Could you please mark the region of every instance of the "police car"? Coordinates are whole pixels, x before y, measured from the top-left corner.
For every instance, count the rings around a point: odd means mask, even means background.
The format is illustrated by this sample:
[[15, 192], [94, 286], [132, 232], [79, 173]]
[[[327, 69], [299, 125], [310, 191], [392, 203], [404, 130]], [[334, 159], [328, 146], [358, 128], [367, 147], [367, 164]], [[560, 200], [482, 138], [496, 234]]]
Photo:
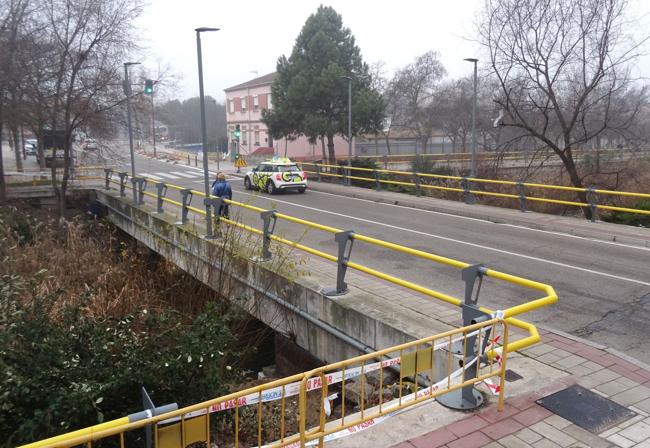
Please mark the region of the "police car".
[[299, 168], [296, 163], [287, 158], [275, 156], [270, 160], [261, 163], [250, 171], [246, 173], [244, 180], [244, 185], [247, 190], [257, 189], [272, 194], [282, 190], [293, 190], [303, 194], [307, 187], [307, 178], [306, 173]]

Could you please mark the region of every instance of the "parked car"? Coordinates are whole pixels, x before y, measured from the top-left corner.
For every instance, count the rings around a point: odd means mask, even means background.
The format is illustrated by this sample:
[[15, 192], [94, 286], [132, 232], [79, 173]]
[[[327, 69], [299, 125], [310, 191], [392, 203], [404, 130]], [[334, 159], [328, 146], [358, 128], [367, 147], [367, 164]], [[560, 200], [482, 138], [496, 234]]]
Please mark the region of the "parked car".
[[[53, 165], [57, 167], [63, 167], [65, 159], [64, 158], [64, 150], [60, 149], [56, 149], [54, 157], [51, 149], [44, 151], [45, 166], [49, 168]], [[76, 152], [73, 150], [70, 155], [71, 161], [71, 166], [76, 166]], [[39, 162], [40, 165], [40, 159]]]
[[82, 146], [84, 151], [97, 151], [99, 148], [98, 144], [95, 140], [91, 139], [87, 139]]
[[265, 191], [270, 194], [274, 194], [279, 191], [286, 190], [294, 190], [300, 193], [304, 193], [307, 187], [307, 174], [299, 168], [296, 163], [287, 158], [279, 157], [275, 157], [270, 160], [262, 163], [245, 174], [244, 185], [247, 190], [257, 189], [261, 191]]
[[24, 140], [24, 144], [25, 154], [28, 155], [37, 155], [37, 140], [35, 139], [26, 139]]

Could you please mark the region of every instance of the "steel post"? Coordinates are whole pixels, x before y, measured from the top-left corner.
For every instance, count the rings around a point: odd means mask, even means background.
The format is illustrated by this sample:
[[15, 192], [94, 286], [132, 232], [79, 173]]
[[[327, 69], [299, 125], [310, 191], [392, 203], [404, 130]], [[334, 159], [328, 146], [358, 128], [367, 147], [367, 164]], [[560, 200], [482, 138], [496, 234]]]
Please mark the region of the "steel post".
[[320, 182], [322, 181], [321, 168], [322, 167], [318, 164], [315, 164], [315, 166], [317, 177], [317, 181]]
[[521, 182], [517, 182], [518, 191], [520, 207], [520, 211], [523, 212], [527, 212], [527, 204], [526, 191], [524, 183], [520, 181]]
[[271, 236], [274, 232], [277, 221], [276, 210], [267, 210], [260, 213], [261, 218], [263, 222], [263, 237], [262, 252], [261, 256], [253, 257], [251, 261], [259, 262], [263, 262], [268, 261], [272, 258], [272, 254], [270, 250]]
[[349, 260], [354, 240], [354, 231], [349, 230], [341, 232], [335, 234], [335, 240], [338, 244], [337, 275], [337, 283], [335, 288], [329, 288], [321, 290], [323, 294], [330, 297], [343, 295], [347, 293], [348, 291], [347, 283], [345, 281], [345, 277], [347, 270], [347, 264]]
[[589, 207], [591, 212], [591, 222], [596, 222], [598, 219], [597, 194], [594, 187], [589, 187], [591, 188], [587, 188], [587, 198], [589, 203]]
[[464, 191], [463, 192], [463, 199], [466, 204], [474, 204], [475, 201], [470, 189], [470, 182], [467, 177], [463, 177], [461, 180], [461, 184]]
[[[493, 316], [480, 310], [478, 304], [478, 300], [483, 277], [488, 270], [482, 265], [478, 264], [469, 266], [462, 270], [462, 278], [465, 283], [465, 295], [464, 302], [461, 306], [462, 310], [463, 326], [467, 326], [488, 320]], [[467, 336], [462, 340], [450, 347], [458, 359], [459, 367], [465, 366], [463, 381], [470, 380], [478, 376], [478, 367], [489, 339], [490, 329], [487, 329], [485, 335], [481, 337], [482, 347], [477, 347], [477, 335]], [[452, 409], [463, 410], [475, 409], [483, 403], [484, 397], [472, 384], [437, 397], [437, 401], [444, 406]], [[476, 356], [476, 361], [471, 363]]]
[[118, 175], [120, 179], [120, 196], [123, 197], [125, 196], [126, 180], [128, 177], [128, 173], [124, 172], [119, 172]]
[[110, 183], [113, 171], [111, 168], [106, 168], [104, 169], [105, 175], [105, 188], [106, 190], [110, 190]]
[[182, 199], [182, 209], [181, 221], [175, 224], [183, 225], [187, 223], [188, 211], [189, 213], [189, 207], [191, 203], [192, 197], [192, 190], [188, 188], [180, 190], [180, 192]]
[[416, 196], [417, 197], [421, 197], [421, 184], [419, 175], [415, 172], [413, 172], [413, 183], [415, 184]]
[[[352, 79], [351, 75], [348, 79], [348, 140], [348, 167], [351, 168], [352, 166], [352, 122], [351, 124], [352, 116]], [[348, 175], [347, 181], [347, 185], [351, 185], [351, 180]]]
[[376, 191], [381, 191], [381, 184], [378, 171], [377, 170], [373, 170], [373, 173], [375, 181], [375, 185]]
[[147, 180], [141, 177], [131, 178], [132, 185], [133, 183], [133, 188], [136, 192], [136, 205], [142, 205], [144, 202], [144, 192], [146, 188], [147, 184]]
[[[131, 121], [131, 106], [130, 104], [131, 88], [128, 69], [129, 65], [135, 65], [132, 63], [124, 63], [124, 88], [126, 96], [127, 116], [127, 120], [129, 140], [130, 157], [131, 165], [131, 177], [134, 178], [136, 177], [135, 170], [135, 163], [133, 143], [133, 135]], [[137, 193], [135, 189], [133, 191], [133, 203], [137, 205]]]
[[164, 183], [157, 183], [155, 184], [157, 191], [157, 213], [163, 213], [163, 206], [164, 200], [162, 200], [166, 197], [167, 189], [167, 185]]
[[[203, 199], [204, 205], [206, 206], [206, 210], [211, 210], [212, 215], [211, 222], [213, 218], [215, 223], [218, 226], [221, 219], [220, 210], [224, 203], [224, 199], [221, 197], [215, 197], [211, 196]], [[211, 235], [206, 235], [206, 239], [214, 239], [217, 235], [214, 229]]]

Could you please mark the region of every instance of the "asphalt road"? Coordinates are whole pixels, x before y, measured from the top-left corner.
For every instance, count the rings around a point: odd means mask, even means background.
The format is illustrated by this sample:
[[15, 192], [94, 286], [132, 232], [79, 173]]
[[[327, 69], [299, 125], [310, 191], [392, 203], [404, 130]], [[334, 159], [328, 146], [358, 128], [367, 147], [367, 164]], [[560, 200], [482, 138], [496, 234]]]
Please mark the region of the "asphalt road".
[[[650, 364], [650, 346], [647, 342], [650, 330], [650, 249], [495, 223], [480, 220], [345, 197], [309, 190], [305, 194], [287, 193], [273, 196], [244, 190], [242, 179], [230, 177], [235, 200], [266, 208], [275, 208], [280, 212], [342, 229], [348, 230], [471, 263], [482, 263], [491, 268], [553, 285], [560, 298], [559, 304], [522, 317], [528, 320], [580, 336], [610, 346]], [[461, 298], [463, 287], [459, 270], [356, 242], [350, 259], [365, 265]], [[203, 191], [202, 171], [196, 168], [137, 157], [138, 172], [158, 180]], [[502, 309], [540, 296], [523, 289], [488, 279], [481, 292], [480, 303], [495, 309]], [[334, 235], [279, 221], [276, 233], [335, 254]], [[260, 217], [246, 211], [239, 218], [260, 228]]]

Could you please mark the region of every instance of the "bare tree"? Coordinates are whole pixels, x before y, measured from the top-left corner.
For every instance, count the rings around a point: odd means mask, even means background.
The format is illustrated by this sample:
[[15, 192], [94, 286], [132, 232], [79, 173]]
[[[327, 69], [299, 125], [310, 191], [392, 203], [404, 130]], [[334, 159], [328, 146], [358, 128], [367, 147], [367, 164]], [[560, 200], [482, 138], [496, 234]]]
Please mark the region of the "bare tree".
[[53, 69], [49, 88], [48, 127], [64, 132], [64, 167], [60, 184], [56, 177], [56, 163], [52, 163], [52, 183], [58, 199], [60, 217], [63, 217], [72, 158], [72, 145], [76, 131], [96, 120], [103, 111], [113, 107], [119, 94], [118, 90], [121, 64], [134, 48], [133, 23], [141, 11], [139, 0], [44, 0], [38, 17], [39, 25], [47, 31], [40, 44], [49, 50], [50, 65]]
[[[551, 149], [561, 160], [573, 185], [582, 189], [587, 173], [577, 165], [573, 150], [589, 144], [604, 134], [627, 136], [646, 98], [646, 88], [637, 86], [630, 73], [629, 66], [637, 57], [639, 44], [634, 43], [626, 33], [625, 10], [627, 0], [487, 0], [483, 17], [479, 27], [480, 40], [487, 50], [491, 69], [498, 82], [499, 92], [495, 100], [506, 113], [502, 124], [521, 129], [523, 136], [532, 137], [542, 146]], [[587, 202], [586, 192], [577, 192], [580, 202]], [[635, 101], [620, 101], [632, 91]], [[590, 218], [590, 209], [584, 208], [584, 214]]]

